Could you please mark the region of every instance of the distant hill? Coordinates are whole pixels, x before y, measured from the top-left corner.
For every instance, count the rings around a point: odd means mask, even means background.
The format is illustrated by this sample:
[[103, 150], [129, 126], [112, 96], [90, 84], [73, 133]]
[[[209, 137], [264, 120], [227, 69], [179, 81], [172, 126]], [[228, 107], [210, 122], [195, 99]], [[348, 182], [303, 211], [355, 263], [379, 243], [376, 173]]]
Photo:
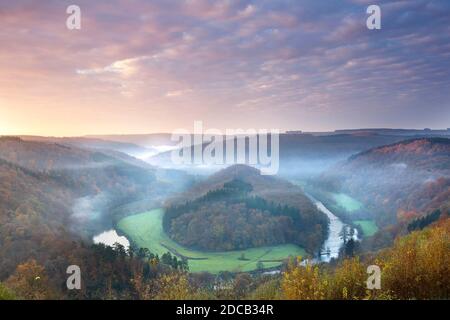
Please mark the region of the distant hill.
[[426, 213], [437, 208], [448, 208], [450, 197], [450, 139], [442, 138], [418, 138], [404, 141], [371, 149], [353, 156], [324, 173], [321, 177], [321, 185], [329, 189], [347, 192], [367, 204], [371, 212], [377, 215], [380, 223], [385, 224], [393, 223], [405, 213], [414, 214]]
[[2, 137], [0, 141], [0, 158], [14, 164], [35, 172], [48, 173], [64, 182], [72, 188], [89, 193], [94, 193], [103, 190], [124, 189], [138, 183], [145, 185], [155, 180], [154, 169], [147, 164], [124, 154], [107, 150], [103, 152], [96, 150], [84, 149], [57, 143], [28, 141], [12, 137]]
[[252, 185], [253, 189], [252, 194], [260, 196], [272, 201], [280, 201], [291, 206], [300, 207], [312, 212], [316, 212], [316, 207], [304, 194], [301, 188], [283, 179], [272, 176], [267, 176], [261, 175], [259, 170], [249, 166], [243, 165], [233, 165], [214, 174], [209, 177], [204, 181], [198, 183], [185, 192], [169, 200], [170, 204], [174, 205], [195, 199], [204, 195], [209, 191], [222, 187], [224, 183], [237, 179], [241, 180]]
[[110, 141], [114, 141], [124, 143], [128, 143], [141, 146], [141, 147], [150, 148], [154, 146], [169, 145], [174, 145], [175, 143], [171, 141], [171, 133], [157, 133], [153, 134], [132, 134], [118, 135], [120, 134], [114, 135], [89, 135], [85, 138], [94, 139], [100, 139]]
[[183, 188], [192, 178], [184, 173], [157, 169], [146, 163], [120, 152], [107, 149], [80, 148], [75, 146], [47, 141], [26, 140], [16, 137], [0, 137], [0, 278], [23, 260], [36, 256], [45, 257], [47, 243], [77, 239], [91, 240], [94, 234], [112, 228], [115, 220], [125, 215], [132, 214], [161, 206], [163, 200], [170, 194]]
[[[318, 136], [310, 134], [281, 134], [279, 142], [280, 154], [280, 167], [279, 174], [286, 178], [302, 178], [316, 175], [329, 168], [340, 161], [344, 160], [354, 154], [376, 147], [401, 141], [405, 137], [373, 134], [357, 134], [338, 134]], [[167, 151], [145, 159], [152, 165], [167, 167], [174, 167], [171, 161], [171, 151]], [[226, 150], [224, 146], [224, 159], [226, 156]], [[217, 166], [216, 171], [224, 168]], [[204, 144], [204, 149], [208, 144]]]
[[411, 136], [432, 137], [450, 137], [450, 128], [446, 129], [431, 129], [427, 128], [423, 129], [409, 129], [387, 128], [363, 128], [361, 129], [353, 129], [335, 130], [335, 134], [368, 134], [391, 135]]
[[440, 174], [450, 174], [450, 164], [449, 160], [450, 154], [450, 139], [446, 138], [419, 138], [399, 142], [394, 144], [378, 147], [358, 154], [349, 158], [349, 164], [356, 165], [360, 161], [364, 163], [370, 162], [375, 166], [382, 166], [386, 164], [392, 164], [403, 163], [414, 167], [414, 169], [423, 170], [430, 172], [435, 171], [441, 172]]
[[[68, 189], [71, 194], [73, 217], [77, 222], [73, 224], [74, 228], [83, 229], [88, 235], [96, 230], [112, 224], [113, 215], [120, 214], [115, 208], [128, 203], [145, 199], [146, 206], [142, 208], [142, 212], [153, 206], [159, 206], [166, 195], [178, 190], [190, 179], [185, 175], [174, 171], [170, 172], [157, 169], [144, 162], [120, 152], [107, 149], [85, 149], [69, 145], [51, 142], [26, 141], [16, 137], [0, 137], [0, 158], [6, 162], [16, 166], [39, 177], [43, 176], [58, 184], [59, 188]], [[88, 225], [92, 226], [92, 231]]]
[[0, 137], [0, 158], [23, 167], [36, 171], [47, 171], [52, 170], [98, 166], [103, 165], [107, 163], [111, 163], [113, 159], [108, 157], [101, 153], [97, 153], [83, 149], [50, 142], [26, 141], [17, 137]]
[[204, 181], [199, 183], [184, 193], [173, 198], [166, 203], [166, 213], [164, 219], [164, 227], [172, 238], [184, 245], [195, 248], [209, 250], [230, 250], [286, 243], [295, 243], [313, 252], [319, 248], [327, 232], [328, 219], [304, 194], [301, 189], [284, 180], [269, 176], [262, 176], [258, 170], [244, 165], [234, 165], [219, 172]]
[[153, 154], [158, 151], [152, 148], [147, 148], [133, 143], [116, 141], [109, 140], [97, 138], [79, 137], [52, 137], [30, 136], [17, 136], [25, 141], [44, 142], [51, 143], [55, 143], [86, 149], [111, 150], [121, 152], [133, 156], [133, 157], [144, 158], [151, 154]]
[[[355, 130], [339, 130], [334, 132], [312, 133], [291, 132], [280, 135], [280, 175], [286, 178], [297, 178], [302, 179], [316, 175], [328, 169], [337, 163], [346, 159], [352, 155], [361, 152], [380, 146], [396, 143], [408, 138], [412, 138], [425, 135], [436, 136], [444, 136], [450, 134], [448, 130], [366, 129], [359, 129]], [[153, 165], [168, 168], [179, 168], [171, 163], [171, 151], [167, 151], [177, 145], [172, 141], [169, 133], [154, 134], [116, 135], [106, 135], [86, 136], [85, 139], [107, 141], [140, 147], [150, 151], [146, 153], [140, 152], [138, 157]], [[199, 173], [203, 171], [208, 172], [221, 170], [226, 166], [215, 166], [210, 168], [197, 168]], [[120, 150], [116, 147], [109, 149], [125, 152], [136, 157], [136, 153], [129, 153], [122, 145]], [[204, 143], [203, 148], [208, 145]], [[225, 150], [224, 157], [227, 155]], [[188, 167], [183, 169], [191, 169]]]

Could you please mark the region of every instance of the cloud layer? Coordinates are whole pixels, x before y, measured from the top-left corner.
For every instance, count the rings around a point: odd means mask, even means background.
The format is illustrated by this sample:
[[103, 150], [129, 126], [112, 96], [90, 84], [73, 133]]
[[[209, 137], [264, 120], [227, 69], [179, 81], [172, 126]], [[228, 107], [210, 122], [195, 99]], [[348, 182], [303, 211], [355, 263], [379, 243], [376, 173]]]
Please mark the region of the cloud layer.
[[382, 30], [371, 31], [366, 28], [366, 9], [373, 1], [259, 0], [228, 0], [76, 1], [82, 11], [82, 30], [70, 31], [65, 27], [66, 8], [75, 1], [0, 1], [0, 69], [0, 124], [4, 131], [50, 134], [117, 133], [168, 131], [181, 127], [190, 128], [194, 120], [203, 120], [208, 127], [227, 128], [241, 127], [319, 130], [353, 127], [442, 127], [450, 124], [450, 2], [443, 0], [378, 1], [382, 11]]

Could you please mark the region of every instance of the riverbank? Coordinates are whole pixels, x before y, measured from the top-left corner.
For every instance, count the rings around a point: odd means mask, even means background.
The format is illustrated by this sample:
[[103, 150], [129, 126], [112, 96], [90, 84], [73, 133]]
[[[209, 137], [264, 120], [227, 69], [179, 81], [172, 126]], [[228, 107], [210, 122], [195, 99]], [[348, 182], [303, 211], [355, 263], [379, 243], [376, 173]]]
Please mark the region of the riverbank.
[[249, 272], [261, 269], [272, 269], [281, 266], [285, 259], [291, 256], [299, 256], [306, 257], [308, 253], [302, 248], [292, 244], [264, 247], [253, 248], [249, 249], [223, 252], [208, 252], [189, 249], [178, 244], [168, 237], [163, 230], [162, 225], [162, 217], [164, 213], [162, 209], [153, 210], [121, 219], [117, 224], [118, 231], [122, 234], [127, 235], [128, 239], [137, 247], [147, 248], [151, 251], [159, 255], [169, 252], [181, 258], [187, 258], [190, 272], [201, 272], [205, 271], [216, 274], [222, 271], [237, 272]]
[[[162, 227], [162, 218], [164, 213], [162, 209], [156, 209], [150, 211], [126, 217], [120, 220], [116, 225], [118, 233], [114, 229], [102, 234], [103, 238], [97, 236], [97, 240], [111, 246], [114, 241], [114, 232], [119, 243], [123, 243], [125, 239], [137, 247], [147, 248], [151, 251], [159, 255], [169, 252], [180, 258], [187, 259], [191, 272], [203, 272], [218, 273], [222, 271], [237, 272], [250, 272], [258, 270], [274, 270], [280, 267], [289, 256], [300, 256], [304, 258], [308, 256], [304, 249], [292, 244], [223, 252], [207, 252], [188, 249], [176, 243], [165, 234]], [[339, 256], [339, 252], [344, 243], [341, 234], [342, 230], [346, 225], [321, 202], [308, 195], [318, 209], [325, 213], [330, 220], [328, 236], [322, 247], [320, 257], [312, 259], [316, 262], [327, 262]], [[107, 239], [102, 239], [107, 235]]]

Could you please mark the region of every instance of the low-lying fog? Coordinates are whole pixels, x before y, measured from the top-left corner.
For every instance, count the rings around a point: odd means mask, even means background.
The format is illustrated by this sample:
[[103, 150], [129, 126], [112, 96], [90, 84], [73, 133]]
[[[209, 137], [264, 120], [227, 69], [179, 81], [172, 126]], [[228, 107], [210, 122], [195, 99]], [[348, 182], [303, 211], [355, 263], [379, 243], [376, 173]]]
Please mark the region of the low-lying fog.
[[130, 243], [128, 239], [124, 236], [119, 236], [115, 229], [111, 229], [113, 230], [106, 231], [101, 233], [96, 236], [93, 237], [93, 241], [96, 245], [101, 243], [105, 245], [113, 247], [117, 243], [121, 245], [127, 250], [129, 249], [130, 245]]

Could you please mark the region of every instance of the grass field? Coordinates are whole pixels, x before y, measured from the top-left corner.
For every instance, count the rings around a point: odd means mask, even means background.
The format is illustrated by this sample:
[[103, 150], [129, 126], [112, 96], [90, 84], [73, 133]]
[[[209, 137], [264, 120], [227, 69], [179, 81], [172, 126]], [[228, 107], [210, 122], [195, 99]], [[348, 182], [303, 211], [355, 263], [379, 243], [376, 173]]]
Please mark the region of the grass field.
[[362, 229], [365, 237], [366, 236], [369, 237], [373, 235], [378, 231], [378, 227], [377, 226], [373, 220], [357, 220], [352, 222], [356, 223], [354, 224], [361, 226]]
[[362, 208], [363, 207], [362, 203], [355, 199], [343, 193], [339, 193], [337, 194], [333, 194], [333, 197], [337, 205], [341, 207], [347, 211], [348, 213], [352, 213]]
[[[152, 252], [161, 255], [169, 250], [173, 253], [184, 256], [188, 258], [189, 267], [191, 272], [196, 272], [207, 271], [213, 273], [218, 273], [221, 271], [228, 271], [235, 272], [239, 271], [246, 272], [256, 270], [259, 260], [263, 263], [264, 268], [271, 268], [281, 265], [282, 260], [290, 256], [306, 256], [306, 252], [300, 247], [291, 244], [267, 247], [254, 248], [245, 250], [221, 252], [205, 252], [188, 249], [178, 244], [169, 238], [162, 229], [162, 218], [164, 213], [162, 209], [157, 209], [151, 211], [127, 217], [120, 220], [117, 226], [120, 231], [127, 235], [128, 239], [138, 247], [148, 248]], [[243, 253], [246, 260], [240, 259]]]

